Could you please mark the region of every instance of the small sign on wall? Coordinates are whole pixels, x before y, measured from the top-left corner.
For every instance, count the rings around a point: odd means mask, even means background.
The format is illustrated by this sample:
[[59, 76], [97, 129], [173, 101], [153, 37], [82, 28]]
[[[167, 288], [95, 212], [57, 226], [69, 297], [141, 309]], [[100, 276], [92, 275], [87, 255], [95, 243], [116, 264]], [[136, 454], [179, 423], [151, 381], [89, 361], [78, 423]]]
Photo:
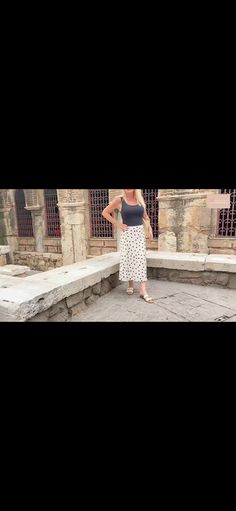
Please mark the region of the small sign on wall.
[[208, 194], [207, 199], [207, 208], [214, 209], [230, 209], [230, 194]]

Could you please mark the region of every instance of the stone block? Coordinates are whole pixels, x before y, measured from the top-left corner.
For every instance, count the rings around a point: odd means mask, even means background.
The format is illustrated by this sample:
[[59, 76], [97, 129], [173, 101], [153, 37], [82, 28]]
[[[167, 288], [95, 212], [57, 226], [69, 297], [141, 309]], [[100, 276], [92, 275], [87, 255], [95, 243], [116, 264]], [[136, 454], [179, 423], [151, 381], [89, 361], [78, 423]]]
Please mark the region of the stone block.
[[110, 247], [116, 249], [116, 240], [112, 239], [108, 240], [105, 240], [104, 243], [105, 247]]
[[115, 274], [114, 274], [109, 277], [108, 278], [109, 283], [110, 283], [112, 288], [114, 288], [118, 286], [119, 284], [119, 274], [117, 273]]
[[69, 313], [68, 309], [63, 311], [58, 313], [59, 314], [53, 315], [54, 316], [48, 318], [48, 322], [66, 322], [69, 318]]
[[90, 254], [92, 255], [96, 255], [94, 256], [98, 255], [101, 255], [101, 252], [102, 248], [96, 247], [98, 248], [92, 247], [90, 249]]
[[229, 274], [227, 273], [217, 273], [216, 276], [216, 284], [218, 285], [227, 286], [229, 279]]
[[[229, 276], [229, 280], [228, 287], [231, 289], [236, 289], [236, 275], [231, 275]], [[236, 294], [235, 296], [235, 303], [236, 301]]]
[[200, 254], [169, 252], [157, 252], [147, 251], [147, 263], [149, 267], [153, 267], [169, 269], [195, 271], [204, 271], [204, 268], [207, 255], [205, 254]]
[[60, 302], [54, 305], [48, 310], [48, 314], [49, 318], [55, 315], [64, 311], [67, 311], [67, 306], [66, 301], [65, 299]]
[[168, 278], [169, 272], [169, 270], [162, 268], [158, 268], [160, 269], [154, 269], [154, 270], [156, 273], [158, 277], [159, 278], [161, 279], [166, 278], [164, 279]]
[[210, 246], [212, 248], [232, 248], [232, 241], [227, 239], [211, 239], [213, 240], [208, 240], [208, 246]]
[[78, 293], [77, 293], [74, 295], [70, 296], [66, 298], [66, 302], [69, 309], [70, 308], [83, 302], [84, 298], [83, 297], [83, 291]]
[[83, 299], [85, 300], [91, 296], [92, 294], [92, 287], [88, 287], [90, 288], [85, 289], [83, 293]]
[[207, 256], [205, 266], [205, 270], [208, 271], [227, 272], [232, 273], [236, 273], [236, 256], [232, 255], [217, 255], [211, 254]]
[[73, 317], [74, 316], [80, 314], [80, 313], [85, 311], [87, 309], [87, 305], [83, 302], [82, 303], [78, 303], [80, 304], [75, 305], [69, 309], [69, 315]]
[[91, 296], [85, 300], [86, 305], [90, 305], [97, 301], [99, 297], [98, 295], [93, 295]]
[[116, 248], [115, 248], [109, 247], [111, 248], [103, 248], [102, 251], [103, 254], [107, 254], [116, 252]]
[[40, 313], [31, 318], [26, 321], [28, 322], [48, 322], [49, 312], [50, 311], [47, 311]]
[[91, 249], [92, 248], [103, 247], [104, 245], [104, 240], [98, 239], [93, 239], [89, 241], [89, 245]]
[[104, 279], [101, 284], [101, 296], [105, 295], [106, 294], [111, 291], [112, 287], [108, 280], [109, 279]]
[[100, 283], [95, 284], [92, 289], [94, 295], [100, 295], [101, 291], [101, 282], [98, 282]]
[[217, 276], [215, 272], [204, 272], [202, 278], [205, 285], [206, 283], [206, 285], [215, 283], [216, 279]]

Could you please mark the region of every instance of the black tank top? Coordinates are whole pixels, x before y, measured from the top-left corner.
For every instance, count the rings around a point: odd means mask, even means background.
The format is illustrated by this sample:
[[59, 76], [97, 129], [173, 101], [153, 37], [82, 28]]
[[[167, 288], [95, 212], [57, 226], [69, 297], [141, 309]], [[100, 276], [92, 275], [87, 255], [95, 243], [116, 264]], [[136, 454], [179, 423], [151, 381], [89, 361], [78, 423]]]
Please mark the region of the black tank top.
[[125, 200], [121, 197], [121, 214], [123, 223], [129, 226], [138, 226], [143, 225], [143, 222], [144, 208], [138, 204], [136, 205], [131, 205], [127, 204]]

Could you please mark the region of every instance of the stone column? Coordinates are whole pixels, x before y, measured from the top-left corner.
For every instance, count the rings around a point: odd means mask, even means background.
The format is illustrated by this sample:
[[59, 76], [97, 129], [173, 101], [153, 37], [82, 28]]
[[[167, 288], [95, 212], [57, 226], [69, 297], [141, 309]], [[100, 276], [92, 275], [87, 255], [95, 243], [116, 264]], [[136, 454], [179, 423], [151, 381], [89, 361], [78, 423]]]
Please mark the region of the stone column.
[[35, 244], [36, 252], [44, 253], [44, 245], [43, 241], [44, 237], [44, 228], [42, 212], [42, 207], [40, 206], [33, 206], [24, 208], [31, 212], [32, 218], [33, 229], [35, 241]]
[[88, 251], [88, 238], [86, 230], [86, 202], [84, 192], [82, 189], [62, 190], [58, 190], [58, 198], [59, 200], [58, 205], [60, 213], [61, 229], [61, 235], [63, 262], [64, 265], [72, 264], [86, 259]]
[[212, 213], [206, 206], [207, 193], [212, 192], [212, 190], [200, 189], [168, 189], [164, 190], [159, 190], [159, 250], [171, 252], [181, 252], [208, 253], [208, 239], [211, 233]]
[[[117, 196], [122, 194], [122, 189], [110, 189], [109, 192], [109, 196], [110, 202]], [[117, 251], [121, 250], [120, 249], [120, 235], [121, 233], [119, 229], [114, 228], [114, 237], [117, 241]], [[115, 217], [116, 221], [122, 221], [121, 216], [118, 210], [116, 210], [115, 213]]]
[[15, 212], [14, 207], [14, 190], [4, 189], [1, 192], [1, 205], [0, 209], [1, 225], [0, 224], [2, 238], [2, 242], [10, 247], [10, 252], [8, 258], [10, 263], [14, 263], [14, 252], [18, 249], [17, 234], [17, 225]]
[[31, 212], [33, 228], [34, 235], [35, 241], [36, 252], [43, 253], [44, 251], [44, 243], [43, 243], [45, 232], [45, 224], [43, 216], [43, 209], [40, 192], [43, 190], [29, 189], [24, 190], [25, 194], [26, 202], [26, 209]]

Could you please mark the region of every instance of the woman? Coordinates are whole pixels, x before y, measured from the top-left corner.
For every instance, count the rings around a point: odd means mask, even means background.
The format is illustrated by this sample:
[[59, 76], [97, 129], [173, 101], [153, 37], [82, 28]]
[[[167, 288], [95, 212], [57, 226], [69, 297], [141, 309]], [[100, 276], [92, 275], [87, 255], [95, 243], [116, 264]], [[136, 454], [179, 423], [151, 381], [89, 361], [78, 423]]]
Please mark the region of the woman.
[[[146, 287], [147, 277], [146, 245], [144, 221], [148, 223], [149, 239], [152, 240], [153, 236], [149, 218], [146, 211], [146, 207], [142, 193], [140, 189], [125, 189], [122, 196], [116, 197], [111, 204], [106, 207], [102, 213], [102, 216], [122, 231], [121, 236], [121, 256], [119, 277], [120, 281], [129, 282], [127, 293], [131, 296], [134, 292], [134, 281], [141, 283], [140, 297], [144, 299], [146, 303], [153, 303], [153, 299], [148, 295]], [[121, 212], [122, 223], [116, 221], [111, 214], [117, 209]]]

